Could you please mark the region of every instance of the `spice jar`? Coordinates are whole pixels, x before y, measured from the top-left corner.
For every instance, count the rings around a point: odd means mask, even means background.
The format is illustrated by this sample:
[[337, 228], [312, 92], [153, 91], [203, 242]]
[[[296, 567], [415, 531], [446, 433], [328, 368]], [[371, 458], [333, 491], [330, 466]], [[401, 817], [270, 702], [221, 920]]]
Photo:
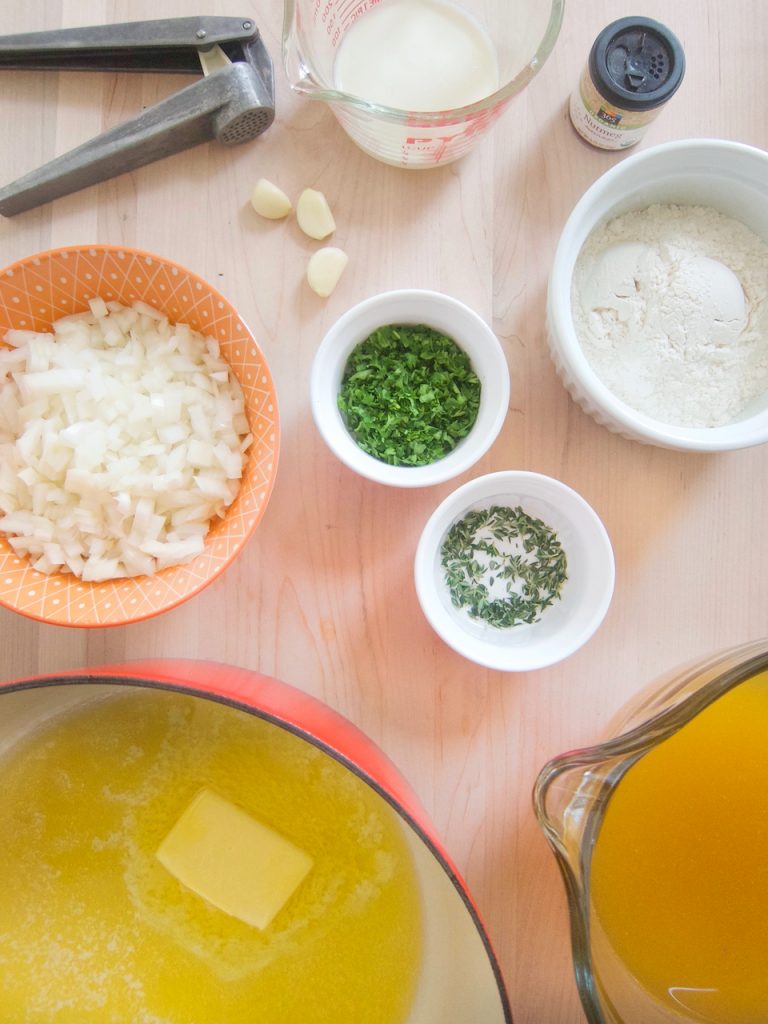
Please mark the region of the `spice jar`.
[[581, 136], [596, 147], [612, 150], [628, 148], [642, 139], [649, 124], [681, 84], [685, 68], [684, 52], [679, 41], [671, 31], [655, 20], [643, 17], [627, 17], [611, 23], [596, 38], [578, 86], [571, 97], [569, 111], [574, 126]]

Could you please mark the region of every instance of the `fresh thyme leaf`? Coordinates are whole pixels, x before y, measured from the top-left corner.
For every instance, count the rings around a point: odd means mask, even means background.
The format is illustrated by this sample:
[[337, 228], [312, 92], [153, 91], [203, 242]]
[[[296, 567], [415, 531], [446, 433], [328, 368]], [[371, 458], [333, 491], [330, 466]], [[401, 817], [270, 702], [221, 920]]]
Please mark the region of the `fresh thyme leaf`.
[[525, 513], [522, 508], [494, 505], [486, 508], [472, 510], [450, 527], [441, 546], [441, 563], [452, 603], [455, 607], [465, 609], [470, 616], [502, 629], [538, 621], [543, 611], [559, 599], [567, 576], [566, 554], [555, 532], [544, 522]]
[[425, 325], [385, 325], [374, 331], [352, 351], [346, 364], [338, 397], [338, 405], [349, 431], [361, 449], [381, 461], [398, 466], [424, 466], [446, 457], [471, 430], [479, 410], [481, 386], [467, 355], [452, 339]]

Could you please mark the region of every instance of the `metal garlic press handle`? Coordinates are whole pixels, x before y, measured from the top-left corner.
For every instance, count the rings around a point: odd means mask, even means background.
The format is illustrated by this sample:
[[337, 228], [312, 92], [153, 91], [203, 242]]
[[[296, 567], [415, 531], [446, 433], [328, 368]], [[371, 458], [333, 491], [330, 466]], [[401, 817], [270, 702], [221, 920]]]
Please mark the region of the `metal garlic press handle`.
[[218, 45], [241, 50], [258, 36], [258, 30], [252, 19], [202, 16], [82, 27], [0, 36], [0, 69], [171, 72], [200, 73], [199, 51]]
[[[248, 24], [248, 34], [233, 41], [231, 32], [210, 47], [207, 23], [232, 19], [178, 19], [174, 22], [142, 23], [98, 28], [98, 39], [89, 36], [86, 52], [104, 62], [96, 70], [193, 70], [179, 65], [179, 51], [195, 58], [197, 71], [206, 68], [206, 77], [90, 141], [0, 189], [0, 214], [8, 217], [212, 139], [230, 145], [253, 140], [272, 124], [275, 114], [272, 62], [254, 25], [246, 19], [234, 19], [241, 33]], [[66, 30], [65, 46], [61, 46], [62, 33], [42, 33], [24, 37], [0, 37], [0, 68], [11, 66], [8, 61], [23, 59], [8, 45], [8, 39], [22, 39], [25, 59], [39, 60], [42, 53], [48, 68], [95, 68], [83, 52], [81, 28], [79, 50], [74, 49], [75, 30]], [[146, 41], [146, 25], [161, 25], [165, 34], [158, 43]], [[184, 22], [184, 38], [168, 42], [169, 26], [181, 30], [178, 22]], [[44, 36], [55, 36], [46, 47], [40, 45]], [[124, 41], [116, 49], [114, 40], [119, 37]], [[115, 29], [133, 30], [121, 36]], [[25, 63], [15, 63], [15, 67], [30, 67]], [[141, 26], [141, 34], [136, 34], [135, 25]]]

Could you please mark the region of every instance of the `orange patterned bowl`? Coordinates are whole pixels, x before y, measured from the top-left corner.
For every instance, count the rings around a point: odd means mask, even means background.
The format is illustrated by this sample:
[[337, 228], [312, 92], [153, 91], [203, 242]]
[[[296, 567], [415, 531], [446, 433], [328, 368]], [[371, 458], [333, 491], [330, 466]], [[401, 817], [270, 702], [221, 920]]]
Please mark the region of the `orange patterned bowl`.
[[66, 626], [105, 627], [143, 620], [173, 608], [201, 591], [234, 560], [258, 525], [270, 497], [277, 469], [279, 442], [279, 422], [274, 384], [263, 354], [253, 336], [230, 303], [200, 277], [169, 260], [138, 250], [115, 246], [95, 245], [57, 249], [31, 256], [0, 271], [0, 343], [8, 329], [47, 331], [55, 319], [88, 309], [88, 300], [96, 296], [128, 305], [139, 299], [164, 313], [171, 322], [188, 323], [194, 330], [216, 339], [243, 390], [252, 440], [238, 496], [207, 534], [204, 552], [187, 564], [164, 569], [153, 575], [95, 583], [84, 582], [69, 574], [44, 574], [32, 568], [25, 558], [19, 557], [0, 534], [0, 604], [37, 620]]

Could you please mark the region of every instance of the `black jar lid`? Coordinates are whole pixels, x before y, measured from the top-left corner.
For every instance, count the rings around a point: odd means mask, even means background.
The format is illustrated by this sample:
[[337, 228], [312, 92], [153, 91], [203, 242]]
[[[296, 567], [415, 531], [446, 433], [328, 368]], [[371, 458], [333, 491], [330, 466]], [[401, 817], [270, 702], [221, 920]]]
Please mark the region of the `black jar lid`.
[[642, 17], [626, 17], [609, 24], [595, 40], [589, 56], [589, 71], [596, 88], [605, 99], [616, 106], [633, 111], [650, 110], [666, 102], [681, 84], [685, 68], [685, 59], [683, 49], [677, 37], [663, 25], [653, 19]]

